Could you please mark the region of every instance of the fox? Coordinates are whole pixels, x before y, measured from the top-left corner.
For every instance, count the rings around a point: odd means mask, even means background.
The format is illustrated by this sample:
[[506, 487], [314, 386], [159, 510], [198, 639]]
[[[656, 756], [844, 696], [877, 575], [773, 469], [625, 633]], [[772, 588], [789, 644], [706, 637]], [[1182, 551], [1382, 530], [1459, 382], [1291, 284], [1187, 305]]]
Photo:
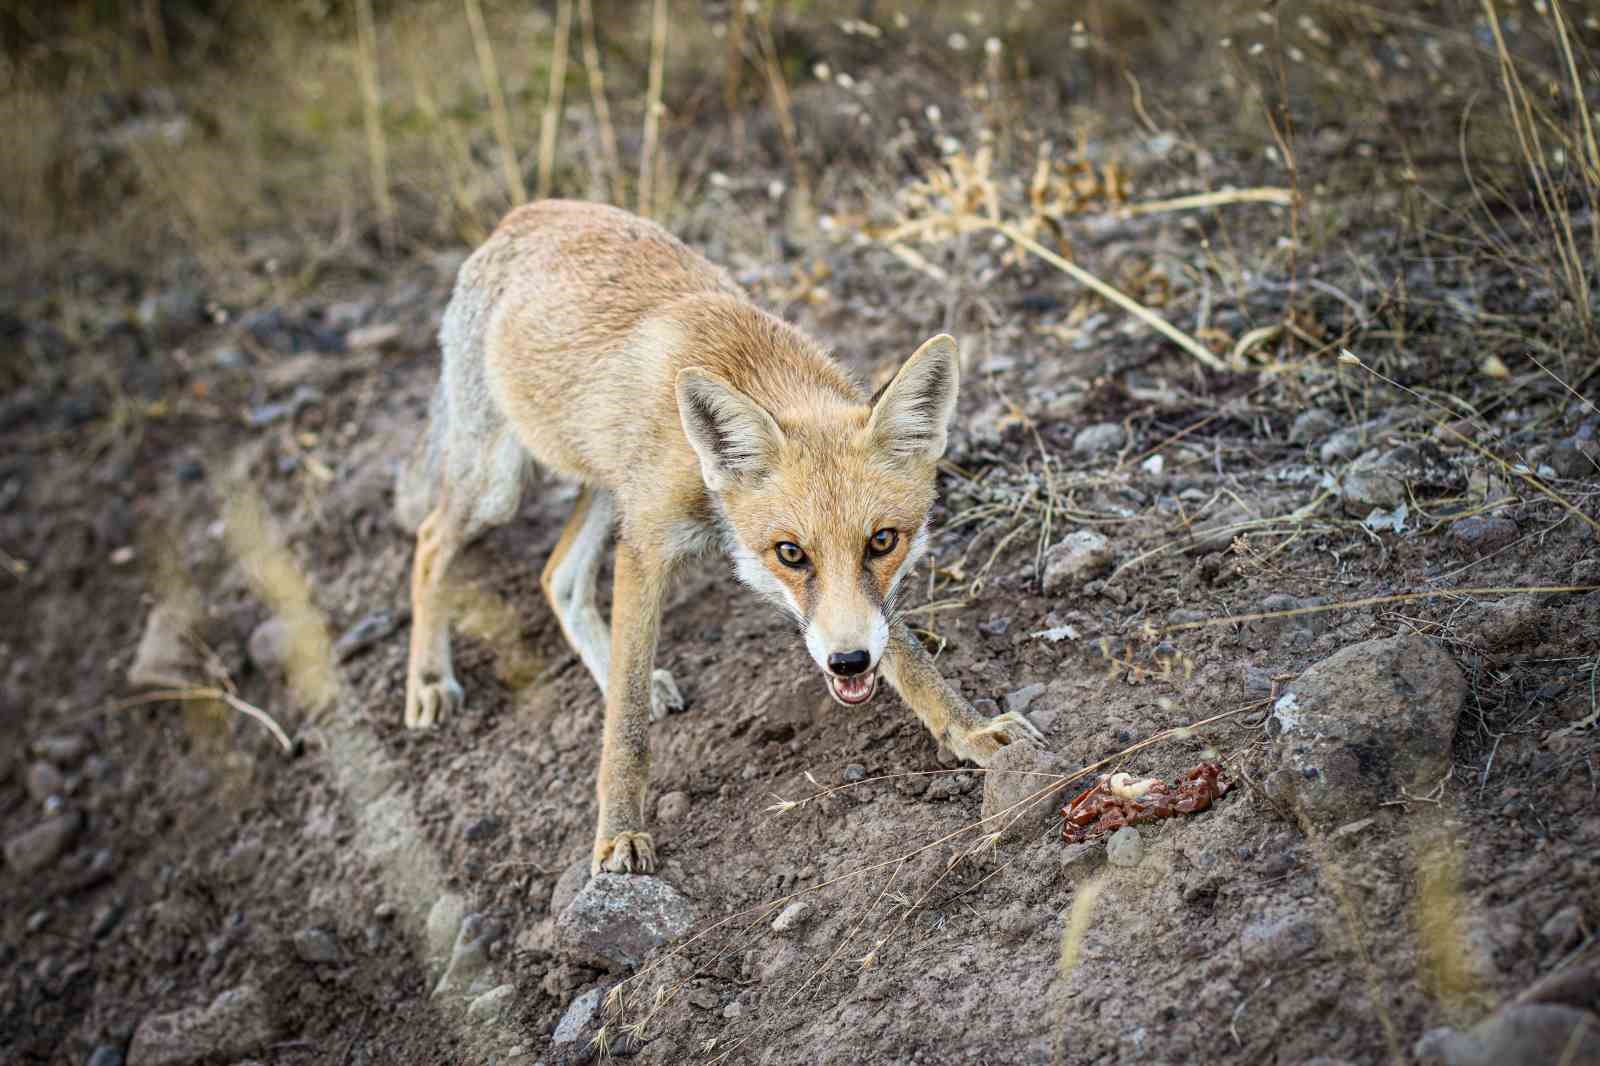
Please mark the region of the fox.
[[[429, 403], [427, 428], [396, 477], [395, 515], [415, 536], [404, 726], [428, 730], [462, 707], [464, 692], [452, 668], [445, 582], [450, 563], [480, 534], [513, 518], [536, 469], [579, 485], [575, 508], [541, 572], [541, 587], [561, 630], [603, 695], [604, 712], [591, 873], [650, 874], [658, 862], [646, 815], [651, 723], [683, 705], [676, 680], [655, 664], [665, 591], [682, 568], [725, 556], [740, 583], [791, 616], [836, 703], [858, 710], [888, 681], [937, 741], [963, 760], [986, 766], [1006, 744], [1040, 742], [1039, 732], [1018, 712], [985, 717], [947, 681], [897, 609], [907, 576], [927, 552], [936, 476], [958, 400], [959, 349], [947, 333], [926, 340], [871, 399], [818, 342], [755, 304], [726, 273], [653, 221], [598, 203], [544, 199], [513, 209], [461, 267], [440, 327], [441, 373]], [[615, 542], [609, 625], [596, 599], [598, 564]]]

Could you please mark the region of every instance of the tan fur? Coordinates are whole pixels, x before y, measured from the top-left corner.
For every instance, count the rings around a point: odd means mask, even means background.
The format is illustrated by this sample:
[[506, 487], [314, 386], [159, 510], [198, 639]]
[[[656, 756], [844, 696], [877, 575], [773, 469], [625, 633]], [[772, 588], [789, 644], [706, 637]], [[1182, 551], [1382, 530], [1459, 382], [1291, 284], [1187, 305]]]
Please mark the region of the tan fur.
[[[547, 200], [516, 209], [463, 267], [441, 331], [444, 367], [427, 434], [396, 485], [397, 514], [418, 533], [405, 719], [409, 728], [429, 727], [462, 702], [451, 666], [442, 584], [453, 556], [479, 533], [515, 514], [531, 460], [586, 487], [541, 579], [546, 596], [607, 697], [593, 870], [649, 872], [656, 862], [644, 816], [651, 716], [676, 698], [671, 676], [653, 669], [663, 593], [676, 567], [719, 546], [733, 556], [742, 579], [796, 616], [824, 673], [846, 652], [873, 657], [868, 673], [831, 676], [835, 699], [886, 676], [940, 741], [965, 758], [984, 763], [1002, 744], [1036, 733], [1019, 715], [984, 720], [941, 676], [892, 608], [896, 585], [924, 547], [937, 463], [956, 393], [954, 342], [936, 337], [910, 358], [875, 407], [814, 341], [751, 304], [725, 274], [652, 223], [601, 205]], [[609, 640], [598, 622], [592, 586], [600, 536], [615, 512], [616, 561]], [[804, 568], [785, 566], [775, 549], [783, 541], [804, 549]], [[892, 549], [874, 555], [868, 539], [884, 529], [895, 533]]]

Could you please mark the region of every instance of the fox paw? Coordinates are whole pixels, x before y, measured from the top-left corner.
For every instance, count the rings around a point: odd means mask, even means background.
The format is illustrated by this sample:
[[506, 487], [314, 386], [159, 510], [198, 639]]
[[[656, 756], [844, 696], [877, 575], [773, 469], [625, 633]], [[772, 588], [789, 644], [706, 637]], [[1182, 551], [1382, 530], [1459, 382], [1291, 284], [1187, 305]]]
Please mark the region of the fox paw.
[[992, 717], [977, 727], [951, 737], [951, 747], [957, 756], [985, 767], [1001, 748], [1016, 742], [1042, 744], [1044, 738], [1037, 728], [1019, 712], [1011, 711]]
[[453, 677], [447, 676], [408, 683], [404, 722], [408, 729], [430, 729], [448, 713], [452, 713], [460, 709], [464, 698], [463, 689]]
[[672, 674], [664, 669], [657, 669], [653, 671], [651, 682], [651, 702], [650, 721], [662, 721], [668, 714], [681, 712], [685, 706], [685, 701]]
[[608, 838], [602, 838], [596, 842], [591, 865], [591, 875], [602, 873], [626, 873], [649, 874], [654, 872], [656, 865], [652, 839], [649, 833], [637, 832], [624, 832]]

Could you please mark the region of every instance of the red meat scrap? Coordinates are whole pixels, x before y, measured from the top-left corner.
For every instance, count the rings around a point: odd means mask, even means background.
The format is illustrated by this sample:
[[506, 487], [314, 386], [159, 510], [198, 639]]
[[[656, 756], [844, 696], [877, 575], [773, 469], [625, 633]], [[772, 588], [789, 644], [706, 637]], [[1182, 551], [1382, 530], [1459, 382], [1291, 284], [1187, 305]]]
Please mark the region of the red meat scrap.
[[1094, 786], [1083, 792], [1062, 808], [1063, 839], [1070, 843], [1077, 843], [1108, 834], [1122, 827], [1206, 810], [1232, 787], [1220, 765], [1207, 762], [1188, 770], [1170, 784], [1157, 779], [1135, 779], [1124, 773], [1101, 776]]

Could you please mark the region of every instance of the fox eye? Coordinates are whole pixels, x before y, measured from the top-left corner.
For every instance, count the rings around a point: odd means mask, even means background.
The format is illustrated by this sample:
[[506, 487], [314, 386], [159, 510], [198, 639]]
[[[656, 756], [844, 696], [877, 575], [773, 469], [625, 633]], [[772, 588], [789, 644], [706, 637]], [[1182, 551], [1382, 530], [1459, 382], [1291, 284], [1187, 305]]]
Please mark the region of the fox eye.
[[804, 567], [807, 562], [807, 557], [804, 551], [798, 545], [791, 542], [779, 542], [775, 547], [775, 551], [780, 561], [788, 567], [798, 569]]
[[886, 555], [894, 549], [898, 542], [898, 530], [891, 528], [885, 528], [875, 531], [869, 541], [869, 553], [875, 557]]

